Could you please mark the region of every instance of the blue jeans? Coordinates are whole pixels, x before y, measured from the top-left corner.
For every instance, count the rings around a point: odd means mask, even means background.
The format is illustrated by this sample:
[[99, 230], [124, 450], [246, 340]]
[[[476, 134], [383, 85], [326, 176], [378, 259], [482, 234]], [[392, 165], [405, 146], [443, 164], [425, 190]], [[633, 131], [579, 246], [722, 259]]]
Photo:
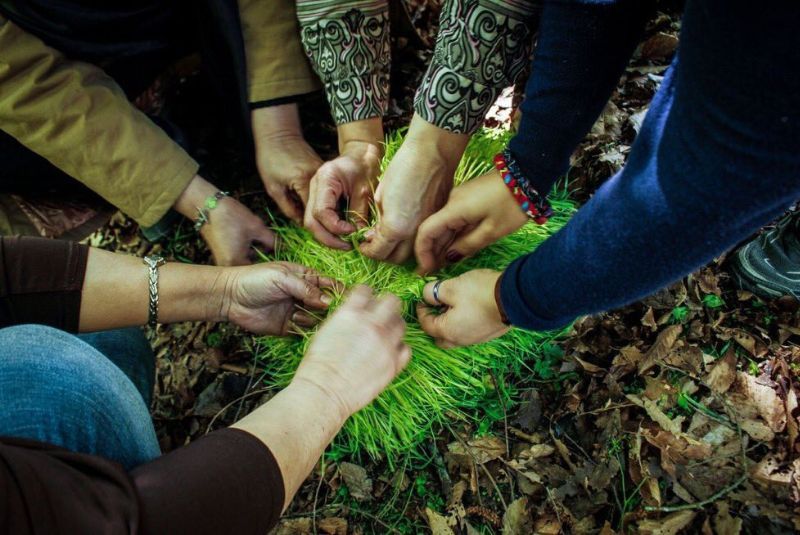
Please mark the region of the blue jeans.
[[153, 385], [154, 357], [149, 344], [139, 329], [124, 329], [77, 336], [43, 325], [21, 325], [0, 329], [0, 436], [24, 438], [45, 442], [73, 451], [101, 456], [116, 461], [128, 470], [161, 454], [148, 408]]

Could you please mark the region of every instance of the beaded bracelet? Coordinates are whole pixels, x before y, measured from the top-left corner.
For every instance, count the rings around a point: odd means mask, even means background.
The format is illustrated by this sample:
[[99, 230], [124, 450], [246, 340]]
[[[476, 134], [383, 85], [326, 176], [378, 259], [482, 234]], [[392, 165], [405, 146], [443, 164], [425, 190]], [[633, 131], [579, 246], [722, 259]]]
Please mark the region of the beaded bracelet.
[[194, 229], [197, 233], [209, 220], [209, 212], [215, 208], [216, 208], [220, 200], [229, 196], [229, 192], [221, 191], [218, 191], [212, 196], [207, 197], [202, 208], [197, 208], [198, 217], [194, 224]]
[[522, 210], [528, 217], [538, 224], [545, 224], [552, 215], [552, 209], [545, 197], [536, 190], [524, 176], [510, 152], [506, 149], [503, 153], [497, 154], [494, 158], [495, 167], [500, 173], [503, 181]]

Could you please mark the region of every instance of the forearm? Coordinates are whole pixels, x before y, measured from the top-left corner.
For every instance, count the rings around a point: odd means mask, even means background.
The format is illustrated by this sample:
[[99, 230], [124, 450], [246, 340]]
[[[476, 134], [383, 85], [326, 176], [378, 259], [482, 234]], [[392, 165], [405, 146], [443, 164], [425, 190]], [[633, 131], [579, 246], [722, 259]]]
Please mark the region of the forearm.
[[[149, 270], [138, 257], [91, 248], [89, 253], [81, 298], [79, 331], [86, 332], [146, 324], [148, 320], [149, 301], [148, 278]], [[222, 303], [227, 279], [224, 268], [213, 266], [202, 266], [171, 262], [159, 267], [159, 322], [166, 323], [185, 321], [218, 321], [223, 319]]]
[[450, 177], [460, 162], [470, 138], [470, 134], [452, 132], [439, 127], [429, 122], [415, 112], [412, 118], [407, 135], [402, 146], [407, 146], [422, 154], [436, 154], [442, 159], [450, 172]]
[[309, 474], [327, 446], [338, 432], [349, 415], [330, 395], [311, 383], [295, 381], [264, 405], [232, 426], [252, 434], [263, 442], [272, 453], [279, 466], [283, 479], [285, 494], [284, 508], [289, 504], [302, 483]]
[[525, 99], [520, 107], [522, 116], [518, 132], [509, 145], [523, 171], [537, 190], [547, 193], [559, 176], [568, 170], [570, 156], [601, 113], [624, 70], [653, 7], [651, 0], [622, 0], [609, 5], [574, 2], [546, 2], [542, 13], [539, 36], [533, 62], [532, 73], [527, 83]]

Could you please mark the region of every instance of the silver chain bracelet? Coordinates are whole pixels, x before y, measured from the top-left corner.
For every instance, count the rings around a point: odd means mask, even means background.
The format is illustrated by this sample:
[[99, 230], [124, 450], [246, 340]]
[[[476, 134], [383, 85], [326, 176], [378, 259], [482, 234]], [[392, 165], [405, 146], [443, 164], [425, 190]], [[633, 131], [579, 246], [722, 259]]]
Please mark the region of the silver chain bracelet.
[[148, 312], [148, 324], [151, 328], [155, 328], [158, 322], [158, 310], [159, 298], [158, 289], [159, 273], [158, 268], [166, 263], [163, 257], [156, 255], [143, 257], [143, 263], [148, 266], [149, 307]]

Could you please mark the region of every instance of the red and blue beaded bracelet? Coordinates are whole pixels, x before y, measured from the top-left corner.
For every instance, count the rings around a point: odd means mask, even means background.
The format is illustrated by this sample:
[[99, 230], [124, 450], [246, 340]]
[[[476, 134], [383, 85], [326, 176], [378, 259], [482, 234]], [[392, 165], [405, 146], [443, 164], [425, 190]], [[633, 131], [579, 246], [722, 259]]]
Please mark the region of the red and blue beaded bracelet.
[[536, 190], [524, 176], [510, 152], [506, 149], [503, 153], [497, 154], [494, 158], [495, 167], [500, 172], [502, 179], [519, 206], [526, 215], [538, 224], [545, 224], [552, 215], [552, 209], [545, 197]]

